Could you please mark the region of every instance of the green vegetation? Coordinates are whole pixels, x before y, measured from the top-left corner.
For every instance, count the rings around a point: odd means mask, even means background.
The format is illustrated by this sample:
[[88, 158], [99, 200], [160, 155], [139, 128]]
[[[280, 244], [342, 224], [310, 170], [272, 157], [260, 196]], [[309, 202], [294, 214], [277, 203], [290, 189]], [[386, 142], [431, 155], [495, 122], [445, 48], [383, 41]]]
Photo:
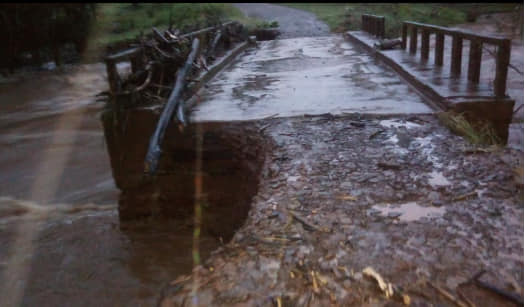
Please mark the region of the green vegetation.
[[244, 16], [241, 11], [229, 4], [221, 3], [155, 3], [151, 4], [129, 3], [105, 3], [97, 5], [97, 15], [96, 36], [95, 43], [103, 45], [137, 37], [142, 32], [149, 33], [152, 27], [165, 28], [171, 25], [175, 28], [182, 29], [189, 27], [203, 27], [223, 21], [228, 20], [236, 20], [243, 21]]
[[279, 27], [279, 23], [276, 21], [270, 21], [272, 22], [264, 21], [259, 21], [255, 23], [255, 26], [258, 28], [265, 28], [263, 29], [270, 28], [275, 28]]
[[463, 137], [472, 144], [477, 145], [498, 145], [502, 143], [496, 132], [491, 124], [487, 122], [473, 126], [462, 114], [458, 114], [451, 112], [442, 112], [437, 115], [442, 124], [448, 127], [453, 132]]
[[485, 13], [498, 12], [514, 11], [517, 5], [514, 3], [490, 4], [477, 4], [415, 3], [346, 3], [287, 3], [282, 5], [309, 11], [317, 15], [319, 19], [323, 21], [329, 25], [332, 31], [338, 32], [346, 30], [356, 30], [361, 27], [361, 14], [371, 14], [385, 16], [386, 22], [385, 26], [387, 37], [398, 37], [400, 34], [402, 22], [407, 20], [445, 26], [468, 22], [474, 16]]

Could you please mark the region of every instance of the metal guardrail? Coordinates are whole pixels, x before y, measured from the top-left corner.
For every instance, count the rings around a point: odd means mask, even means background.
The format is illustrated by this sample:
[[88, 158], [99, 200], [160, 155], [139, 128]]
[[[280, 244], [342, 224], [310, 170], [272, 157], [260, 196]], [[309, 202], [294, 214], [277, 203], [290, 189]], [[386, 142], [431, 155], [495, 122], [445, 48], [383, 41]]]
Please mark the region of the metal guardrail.
[[404, 21], [402, 28], [402, 48], [406, 50], [408, 39], [408, 33], [410, 29], [410, 37], [409, 52], [416, 55], [418, 40], [418, 32], [421, 31], [421, 60], [424, 61], [428, 60], [429, 52], [429, 42], [430, 34], [435, 34], [435, 66], [443, 66], [444, 44], [446, 34], [452, 37], [451, 63], [450, 71], [453, 76], [460, 76], [461, 70], [463, 40], [470, 40], [470, 47], [468, 69], [468, 80], [472, 82], [479, 83], [481, 63], [482, 51], [483, 44], [489, 44], [497, 46], [496, 63], [496, 69], [494, 83], [494, 95], [497, 97], [505, 97], [507, 76], [510, 59], [511, 40], [506, 38], [501, 38], [481, 35], [462, 30], [458, 30], [432, 25], [414, 22]]
[[383, 16], [379, 16], [367, 14], [363, 14], [362, 17], [362, 30], [380, 38], [384, 38], [385, 32], [385, 17]]

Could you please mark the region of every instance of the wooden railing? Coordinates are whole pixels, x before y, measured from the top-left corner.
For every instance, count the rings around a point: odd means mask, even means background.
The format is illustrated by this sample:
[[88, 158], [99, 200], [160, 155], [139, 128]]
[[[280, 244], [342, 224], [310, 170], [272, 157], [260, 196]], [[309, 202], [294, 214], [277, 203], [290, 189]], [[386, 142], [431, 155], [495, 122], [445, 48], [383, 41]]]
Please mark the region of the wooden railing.
[[380, 38], [383, 38], [385, 34], [385, 18], [382, 16], [371, 15], [367, 14], [363, 14], [362, 17], [362, 30]]
[[504, 97], [506, 92], [506, 85], [508, 69], [510, 58], [511, 39], [493, 37], [475, 34], [474, 33], [446, 28], [432, 25], [405, 21], [402, 27], [402, 48], [406, 50], [408, 37], [408, 33], [410, 30], [410, 37], [409, 52], [415, 55], [417, 50], [418, 30], [421, 34], [421, 61], [427, 61], [429, 54], [429, 42], [430, 34], [435, 34], [435, 51], [434, 64], [437, 66], [443, 66], [443, 62], [445, 35], [451, 36], [452, 40], [450, 72], [454, 76], [459, 76], [461, 71], [463, 40], [470, 40], [470, 47], [468, 69], [468, 80], [479, 84], [482, 52], [482, 48], [484, 44], [489, 44], [497, 46], [496, 63], [496, 69], [494, 83], [494, 95], [497, 97]]

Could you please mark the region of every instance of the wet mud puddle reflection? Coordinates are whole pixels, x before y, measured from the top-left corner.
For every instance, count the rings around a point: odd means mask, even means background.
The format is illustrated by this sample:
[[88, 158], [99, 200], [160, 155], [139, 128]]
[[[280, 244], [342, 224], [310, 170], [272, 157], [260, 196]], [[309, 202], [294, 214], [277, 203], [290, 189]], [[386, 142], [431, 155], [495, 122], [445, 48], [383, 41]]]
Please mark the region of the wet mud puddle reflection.
[[379, 213], [380, 215], [392, 218], [396, 218], [402, 221], [407, 222], [416, 221], [423, 218], [432, 218], [441, 217], [445, 212], [445, 207], [424, 207], [420, 205], [415, 202], [407, 202], [409, 203], [395, 205], [391, 204], [376, 205], [372, 207], [374, 212]]

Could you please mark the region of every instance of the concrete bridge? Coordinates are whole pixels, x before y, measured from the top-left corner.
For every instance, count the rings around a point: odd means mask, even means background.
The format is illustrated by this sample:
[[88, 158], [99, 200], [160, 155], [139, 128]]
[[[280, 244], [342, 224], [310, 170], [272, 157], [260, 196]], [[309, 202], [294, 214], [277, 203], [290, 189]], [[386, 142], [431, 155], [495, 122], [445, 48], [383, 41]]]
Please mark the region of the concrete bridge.
[[[502, 302], [479, 289], [465, 289], [463, 284], [481, 264], [495, 273], [494, 281], [503, 284], [508, 275], [521, 283], [523, 276], [514, 269], [523, 265], [522, 254], [522, 220], [514, 218], [523, 214], [516, 185], [509, 174], [516, 165], [488, 156], [475, 155], [478, 151], [439, 123], [433, 113], [449, 108], [442, 98], [481, 98], [474, 104], [500, 110], [507, 126], [513, 102], [498, 89], [495, 96], [484, 86], [464, 92], [462, 87], [446, 87], [447, 95], [440, 95], [439, 77], [426, 79], [416, 73], [432, 74], [431, 69], [417, 66], [407, 51], [391, 51], [403, 55], [389, 62], [388, 52], [381, 53], [372, 48], [382, 30], [369, 24], [363, 31], [337, 35], [282, 39], [258, 42], [258, 47], [248, 49], [209, 82], [190, 101], [190, 124], [183, 129], [171, 124], [166, 131], [158, 172], [154, 178], [144, 179], [144, 158], [159, 115], [158, 109], [147, 107], [124, 111], [126, 129], [115, 129], [114, 119], [104, 122], [115, 180], [122, 192], [118, 210], [124, 220], [145, 216], [194, 218], [192, 226], [225, 242], [203, 262], [196, 261], [190, 275], [179, 277], [163, 290], [160, 302], [161, 306], [257, 305], [282, 304], [324, 306], [330, 304], [361, 305], [370, 297], [382, 301], [393, 299], [408, 301], [405, 289], [411, 287], [426, 295], [410, 294], [408, 300], [417, 303], [443, 303], [446, 299], [428, 283], [417, 283], [422, 279], [454, 289], [461, 289], [477, 304], [497, 305]], [[377, 286], [362, 277], [370, 272], [368, 265], [385, 275], [395, 287], [395, 294], [378, 295]], [[500, 155], [510, 161], [516, 152], [504, 148]], [[416, 67], [402, 72], [394, 64]], [[490, 240], [496, 231], [504, 240]], [[497, 205], [499, 214], [494, 218], [492, 208]], [[501, 184], [506, 188], [491, 193]], [[468, 76], [473, 77], [477, 69], [473, 68]], [[500, 101], [487, 101], [495, 97]]]

